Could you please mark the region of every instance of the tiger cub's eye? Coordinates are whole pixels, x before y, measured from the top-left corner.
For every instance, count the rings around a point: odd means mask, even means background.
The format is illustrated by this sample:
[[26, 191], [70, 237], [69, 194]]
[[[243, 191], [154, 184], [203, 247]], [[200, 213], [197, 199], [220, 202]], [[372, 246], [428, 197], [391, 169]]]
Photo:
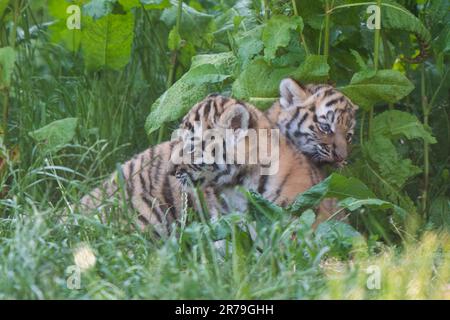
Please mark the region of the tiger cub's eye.
[[327, 134], [331, 133], [331, 128], [329, 124], [324, 123], [320, 123], [319, 126], [321, 131], [322, 131]]
[[351, 134], [353, 133], [347, 133], [346, 136], [347, 141], [350, 142], [351, 140], [353, 135]]

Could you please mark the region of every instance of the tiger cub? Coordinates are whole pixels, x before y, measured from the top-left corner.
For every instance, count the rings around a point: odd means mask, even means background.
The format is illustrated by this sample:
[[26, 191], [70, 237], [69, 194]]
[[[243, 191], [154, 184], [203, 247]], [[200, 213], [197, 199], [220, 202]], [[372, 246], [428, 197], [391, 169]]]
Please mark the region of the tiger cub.
[[102, 212], [101, 219], [106, 220], [105, 214], [108, 214], [114, 205], [113, 201], [123, 201], [122, 195], [125, 195], [125, 204], [133, 209], [137, 214], [138, 223], [142, 229], [148, 225], [155, 226], [158, 235], [166, 234], [170, 231], [167, 227], [177, 221], [183, 206], [180, 181], [170, 174], [171, 166], [170, 158], [177, 141], [167, 141], [146, 150], [121, 165], [120, 172], [113, 173], [110, 178], [103, 182], [101, 186], [96, 188], [82, 198], [80, 202], [80, 209], [85, 212], [94, 211]]
[[299, 150], [313, 161], [319, 165], [329, 163], [341, 168], [345, 164], [354, 131], [356, 121], [355, 114], [358, 107], [348, 98], [332, 86], [324, 84], [303, 86], [288, 77], [280, 83], [280, 98], [267, 112], [267, 116], [294, 145]]

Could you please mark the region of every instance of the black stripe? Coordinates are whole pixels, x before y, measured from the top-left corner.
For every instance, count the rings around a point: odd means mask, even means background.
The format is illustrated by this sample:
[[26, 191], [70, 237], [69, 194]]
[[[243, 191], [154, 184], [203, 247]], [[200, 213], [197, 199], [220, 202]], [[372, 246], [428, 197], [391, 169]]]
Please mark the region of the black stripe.
[[208, 117], [209, 111], [210, 113], [211, 105], [211, 100], [207, 100], [205, 106], [204, 104], [203, 113], [204, 117]]
[[268, 176], [266, 175], [262, 175], [260, 178], [258, 186], [258, 190], [257, 190], [259, 194], [263, 195], [266, 189], [266, 184], [268, 180]]
[[277, 189], [277, 191], [275, 193], [275, 197], [270, 201], [274, 202], [278, 199], [283, 188], [287, 180], [288, 176], [287, 174], [286, 174], [283, 180]]
[[295, 113], [291, 119], [286, 125], [286, 128], [288, 131], [293, 121], [295, 121], [296, 117], [297, 118], [300, 111], [300, 108], [297, 108]]
[[150, 221], [145, 217], [141, 215], [138, 215], [138, 219], [144, 224], [146, 225], [150, 224]]
[[299, 128], [304, 122], [307, 118], [308, 117], [308, 113], [306, 112], [301, 119], [298, 125]]
[[330, 107], [336, 103], [342, 100], [340, 99], [342, 98], [335, 98], [337, 99], [330, 100], [330, 101], [326, 103], [326, 107]]
[[143, 190], [145, 193], [149, 193], [148, 192], [147, 186], [145, 182], [145, 178], [143, 176], [143, 171], [141, 171], [139, 175], [140, 182], [143, 188]]
[[134, 167], [134, 162], [133, 160], [129, 162], [129, 167], [128, 165], [129, 171], [128, 177], [125, 177], [125, 173], [123, 176], [125, 185], [126, 185], [128, 195], [131, 201], [132, 196], [134, 193], [133, 175]]
[[166, 175], [164, 180], [162, 192], [163, 198], [169, 212], [174, 222], [176, 219], [176, 214], [174, 204], [174, 198], [173, 198], [169, 175]]
[[159, 223], [162, 223], [162, 217], [156, 212], [155, 207], [153, 201], [150, 200], [147, 196], [143, 195], [142, 198], [144, 202], [148, 207], [150, 212], [155, 216]]

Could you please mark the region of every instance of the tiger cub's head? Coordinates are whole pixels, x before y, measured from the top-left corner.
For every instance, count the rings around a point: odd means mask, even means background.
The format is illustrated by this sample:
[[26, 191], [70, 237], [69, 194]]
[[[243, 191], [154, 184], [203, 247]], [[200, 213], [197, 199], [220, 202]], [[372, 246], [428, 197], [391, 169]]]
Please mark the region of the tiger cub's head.
[[[244, 153], [246, 158], [249, 153], [253, 151], [254, 147], [249, 145], [246, 138], [248, 131], [262, 127], [271, 128], [271, 122], [266, 118], [266, 122], [257, 120], [262, 113], [253, 107], [237, 100], [214, 94], [204, 99], [192, 108], [182, 121], [179, 128], [182, 137], [176, 141], [171, 160], [173, 162], [178, 158], [178, 163], [174, 165], [170, 172], [184, 185], [188, 183], [204, 187], [215, 186], [225, 186], [233, 183], [240, 176], [248, 163], [236, 163], [236, 158], [239, 152]], [[231, 150], [237, 150], [230, 156]]]
[[351, 142], [355, 125], [355, 111], [359, 108], [332, 86], [327, 84], [302, 86], [288, 77], [280, 83], [280, 101], [269, 110], [268, 115], [271, 121], [277, 124], [282, 132], [295, 146], [316, 163], [330, 163], [339, 167], [343, 166], [348, 155], [348, 146]]

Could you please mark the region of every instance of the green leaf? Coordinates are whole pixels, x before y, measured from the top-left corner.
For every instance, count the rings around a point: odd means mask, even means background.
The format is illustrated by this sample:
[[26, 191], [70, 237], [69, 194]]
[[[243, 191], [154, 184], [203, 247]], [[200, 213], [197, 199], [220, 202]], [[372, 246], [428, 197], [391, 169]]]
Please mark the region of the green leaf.
[[348, 178], [336, 173], [334, 173], [318, 184], [298, 196], [290, 208], [290, 211], [300, 213], [308, 209], [316, 207], [325, 198], [332, 198], [343, 199], [351, 197], [357, 199], [376, 198], [373, 193], [364, 183], [357, 179], [352, 177]]
[[327, 255], [340, 258], [344, 258], [349, 254], [352, 247], [356, 239], [361, 239], [362, 235], [353, 228], [349, 224], [338, 221], [332, 220], [330, 221], [324, 222], [318, 225], [317, 229], [315, 231], [315, 238], [321, 245], [329, 247]]
[[376, 135], [364, 144], [364, 150], [370, 159], [377, 164], [379, 173], [385, 180], [399, 188], [403, 186], [407, 180], [421, 172], [420, 168], [413, 165], [410, 159], [402, 159], [399, 157], [395, 147], [389, 139], [381, 135], [376, 137]]
[[410, 12], [405, 8], [397, 3], [393, 1], [385, 0], [382, 6], [381, 15], [382, 29], [390, 29], [401, 30], [416, 34], [423, 40], [427, 43], [430, 43], [431, 39], [431, 35], [420, 19]]
[[[195, 45], [195, 46], [204, 48], [205, 42], [207, 43], [211, 42], [210, 23], [215, 16], [204, 13], [198, 11], [184, 3], [183, 2], [181, 21], [179, 28], [181, 38]], [[164, 10], [160, 18], [171, 30], [176, 24], [177, 18], [178, 0], [171, 0], [172, 6]]]
[[83, 12], [87, 15], [95, 19], [97, 19], [105, 16], [111, 13], [113, 8], [113, 6], [116, 1], [117, 0], [91, 0], [89, 3], [85, 4], [83, 8]]
[[123, 67], [129, 62], [134, 34], [134, 18], [133, 14], [129, 13], [125, 15], [120, 15], [110, 14], [98, 20], [94, 20], [89, 17], [85, 18], [82, 36], [82, 45], [85, 59], [88, 69], [94, 70], [102, 68], [119, 69]]
[[[207, 96], [213, 89], [211, 84], [219, 83], [230, 77], [232, 70], [234, 56], [230, 53], [222, 53], [218, 54], [203, 55], [193, 59], [193, 63], [191, 69], [186, 73], [170, 88], [153, 104], [151, 112], [147, 118], [146, 123], [146, 128], [148, 135], [157, 129], [164, 123], [177, 120], [184, 116], [195, 104]], [[208, 61], [210, 63], [201, 64]]]
[[0, 89], [3, 87], [8, 87], [10, 86], [11, 76], [14, 69], [14, 67], [16, 59], [16, 54], [15, 50], [11, 47], [3, 47], [5, 48], [0, 48]]
[[56, 152], [60, 149], [66, 144], [72, 140], [75, 135], [78, 122], [78, 118], [65, 118], [67, 119], [57, 120], [35, 131], [29, 133], [30, 136], [37, 142], [44, 144], [44, 150]]
[[306, 57], [306, 60], [300, 65], [301, 66], [289, 75], [296, 80], [305, 83], [319, 83], [323, 82], [327, 80], [329, 76], [329, 72], [330, 68], [327, 62], [327, 57], [320, 55], [310, 55]]
[[[262, 58], [257, 58], [247, 65], [247, 66], [239, 76], [233, 85], [232, 90], [234, 96], [239, 99], [248, 99], [252, 97], [264, 98], [275, 97], [279, 97], [279, 85], [281, 80], [286, 77], [296, 69], [292, 68], [275, 68], [271, 66]], [[264, 82], [259, 80], [264, 79]]]
[[420, 173], [422, 169], [412, 164], [411, 159], [401, 159], [394, 145], [391, 140], [400, 138], [413, 139], [422, 139], [430, 143], [436, 143], [436, 139], [431, 135], [414, 115], [409, 113], [396, 110], [389, 110], [378, 115], [374, 118], [373, 125], [373, 138], [368, 141], [364, 145], [364, 150], [369, 159], [376, 163], [380, 174], [386, 181], [398, 188], [402, 188], [408, 179]]
[[219, 73], [231, 74], [236, 64], [236, 58], [232, 52], [221, 52], [223, 53], [209, 54], [205, 54], [197, 55], [192, 58], [191, 67], [192, 68], [207, 64], [210, 64], [217, 68], [221, 72]]
[[[279, 85], [282, 79], [287, 77], [291, 77], [299, 81], [307, 83], [316, 82], [322, 82], [328, 78], [329, 67], [324, 56], [310, 55], [298, 68], [292, 67], [275, 67], [270, 65], [262, 58], [257, 58], [248, 64], [233, 85], [232, 90], [233, 94], [236, 98], [255, 101], [261, 100], [261, 98], [279, 98]], [[255, 79], [264, 79], [264, 81], [255, 81]], [[255, 104], [259, 107], [262, 106]]]
[[374, 118], [373, 125], [374, 135], [382, 135], [394, 138], [402, 136], [408, 139], [415, 139], [419, 138], [431, 144], [438, 142], [436, 140], [417, 118], [416, 116], [410, 113], [397, 110], [389, 110], [378, 115]]
[[220, 83], [227, 79], [232, 75], [220, 73], [222, 72], [212, 64], [205, 64], [200, 66], [193, 68], [189, 75], [189, 76], [186, 80], [188, 84], [200, 85], [209, 83], [211, 84]]
[[384, 210], [391, 209], [400, 217], [404, 218], [407, 214], [407, 212], [398, 206], [386, 201], [378, 199], [356, 199], [351, 197], [342, 200], [338, 204], [339, 207], [344, 208], [350, 211], [354, 211], [359, 209], [363, 207], [370, 207]]
[[4, 12], [6, 9], [9, 3], [9, 0], [0, 0], [0, 17], [2, 17]]
[[282, 208], [264, 198], [261, 194], [253, 191], [247, 191], [245, 193], [248, 200], [248, 212], [257, 220], [263, 220], [266, 222], [272, 222], [279, 220], [282, 216], [286, 214], [286, 211]]
[[250, 30], [241, 34], [236, 40], [237, 54], [244, 67], [257, 55], [264, 49], [264, 45], [261, 39], [262, 33], [262, 26], [258, 26]]
[[414, 85], [400, 72], [393, 70], [380, 70], [376, 72], [372, 70], [367, 70], [356, 73], [353, 77], [349, 85], [339, 89], [355, 103], [366, 109], [367, 109], [379, 102], [395, 103], [410, 93], [414, 89]]
[[276, 54], [278, 48], [286, 47], [289, 43], [291, 38], [291, 31], [299, 30], [299, 31], [303, 30], [303, 22], [301, 17], [297, 16], [292, 17], [288, 17], [283, 15], [275, 15], [269, 20], [267, 24], [264, 28], [262, 35], [262, 40], [264, 44], [265, 48], [264, 52], [265, 58], [269, 61], [275, 58]]

